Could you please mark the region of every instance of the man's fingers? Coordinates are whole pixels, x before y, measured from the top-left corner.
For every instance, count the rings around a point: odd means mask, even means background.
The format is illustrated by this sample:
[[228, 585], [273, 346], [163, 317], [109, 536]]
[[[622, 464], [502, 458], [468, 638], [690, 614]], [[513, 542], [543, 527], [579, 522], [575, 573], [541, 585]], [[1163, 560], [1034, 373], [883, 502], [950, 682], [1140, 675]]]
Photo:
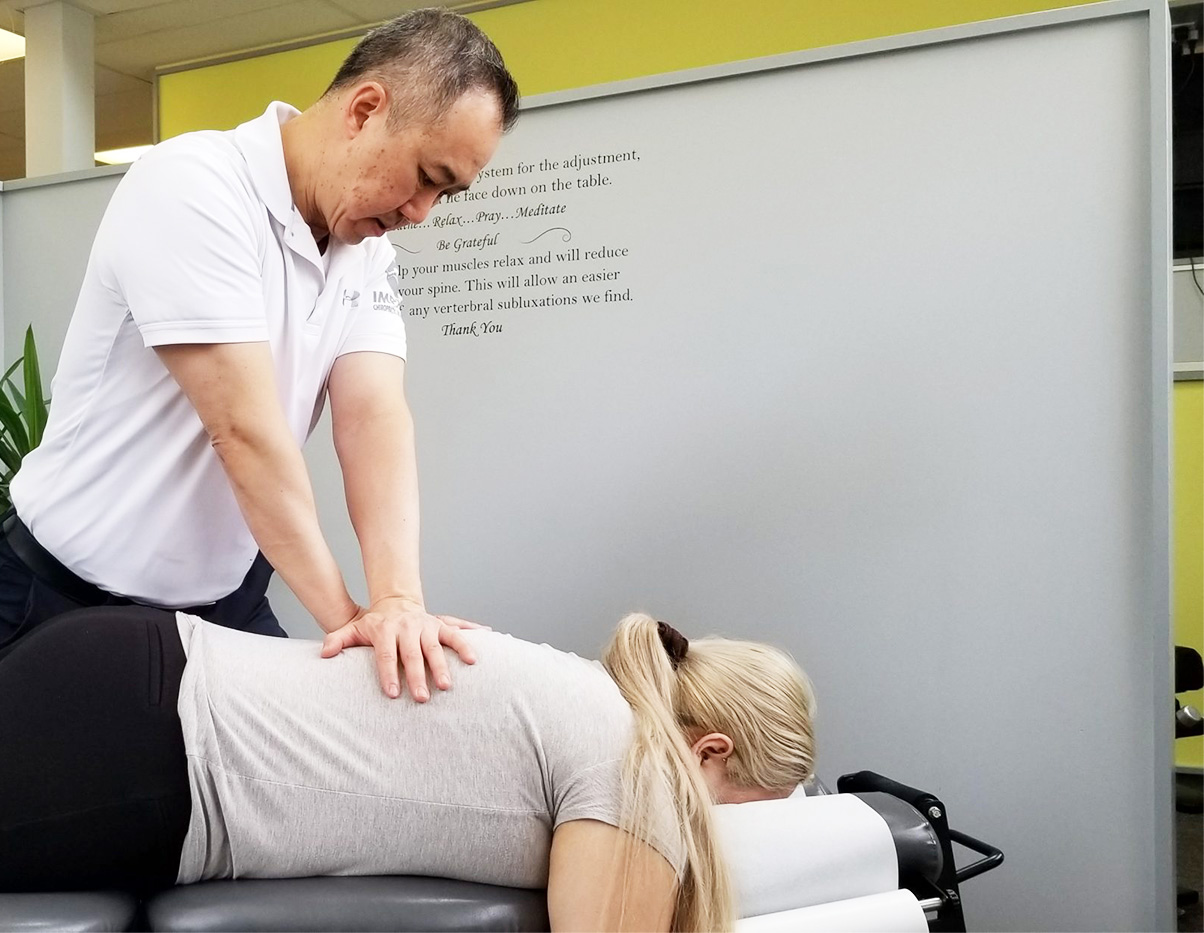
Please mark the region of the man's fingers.
[[459, 629], [493, 631], [490, 626], [468, 620], [461, 619], [457, 617], [444, 615], [435, 616], [446, 625]]
[[451, 686], [451, 680], [446, 659], [436, 630], [432, 630], [427, 634], [423, 635], [423, 652], [434, 682], [439, 689], [446, 690]]
[[324, 639], [321, 651], [321, 657], [326, 658], [334, 657], [346, 648], [354, 646], [357, 642], [356, 637], [356, 632], [352, 625], [348, 624], [327, 634]]
[[419, 702], [425, 702], [429, 697], [426, 679], [426, 662], [419, 641], [419, 634], [415, 632], [408, 635], [402, 635], [400, 658], [404, 673], [407, 687], [415, 700]]
[[461, 629], [449, 626], [442, 626], [439, 633], [439, 641], [456, 652], [460, 659], [466, 664], [474, 664], [476, 660], [475, 652]]
[[446, 690], [452, 685], [444, 646], [451, 647], [465, 664], [475, 663], [476, 656], [463, 633], [468, 630], [488, 628], [475, 623], [451, 617], [410, 614], [399, 619], [380, 612], [361, 612], [361, 616], [341, 628], [328, 634], [322, 643], [321, 656], [330, 659], [349, 647], [368, 645], [373, 647], [378, 677], [383, 693], [392, 698], [400, 697], [403, 683], [416, 702], [424, 703], [431, 697], [427, 677], [428, 665], [434, 685]]
[[379, 643], [374, 645], [374, 650], [379, 681], [384, 692], [391, 698], [397, 698], [400, 694], [400, 690], [396, 636], [390, 633]]

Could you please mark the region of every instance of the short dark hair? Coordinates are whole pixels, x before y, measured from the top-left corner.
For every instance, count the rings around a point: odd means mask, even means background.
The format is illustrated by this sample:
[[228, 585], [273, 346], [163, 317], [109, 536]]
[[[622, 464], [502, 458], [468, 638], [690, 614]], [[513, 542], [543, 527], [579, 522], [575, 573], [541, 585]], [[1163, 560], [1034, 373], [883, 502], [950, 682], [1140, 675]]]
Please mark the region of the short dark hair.
[[499, 105], [502, 130], [508, 130], [518, 117], [519, 90], [494, 43], [465, 16], [438, 9], [421, 9], [401, 16], [367, 33], [342, 64], [323, 97], [363, 79], [379, 79], [389, 87], [394, 99], [388, 120], [396, 126], [408, 119], [436, 120], [467, 92], [481, 91], [495, 95]]

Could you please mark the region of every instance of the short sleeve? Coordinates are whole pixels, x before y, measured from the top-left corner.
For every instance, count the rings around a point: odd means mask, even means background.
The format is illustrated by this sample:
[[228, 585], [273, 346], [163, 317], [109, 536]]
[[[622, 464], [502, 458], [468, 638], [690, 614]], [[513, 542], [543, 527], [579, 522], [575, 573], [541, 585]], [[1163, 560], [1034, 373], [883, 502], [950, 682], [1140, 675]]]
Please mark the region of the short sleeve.
[[237, 155], [214, 142], [208, 151], [168, 145], [153, 151], [132, 166], [115, 192], [98, 233], [103, 282], [125, 302], [146, 346], [192, 343], [256, 342], [268, 340], [260, 257], [267, 212], [237, 168]]
[[362, 296], [337, 355], [363, 351], [383, 352], [405, 359], [407, 348], [404, 315], [396, 264], [393, 260], [392, 249], [386, 241], [374, 251], [371, 264], [377, 271], [368, 276]]
[[[569, 780], [556, 805], [553, 820], [553, 829], [566, 822], [581, 819], [591, 819], [619, 827], [622, 809], [622, 760], [611, 759], [580, 771]], [[645, 775], [645, 780], [650, 780], [652, 821], [646, 841], [665, 857], [680, 876], [685, 868], [685, 845], [676, 817], [676, 811], [667, 786], [659, 774], [653, 775], [651, 768]]]

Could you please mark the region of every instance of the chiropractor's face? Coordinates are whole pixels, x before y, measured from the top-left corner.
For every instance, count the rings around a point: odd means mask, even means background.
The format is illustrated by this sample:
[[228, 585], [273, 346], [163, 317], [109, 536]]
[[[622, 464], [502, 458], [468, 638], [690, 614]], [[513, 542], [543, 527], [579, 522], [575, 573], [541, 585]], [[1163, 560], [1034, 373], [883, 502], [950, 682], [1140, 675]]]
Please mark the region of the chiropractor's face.
[[465, 189], [492, 156], [501, 134], [498, 103], [493, 96], [482, 92], [467, 92], [434, 122], [404, 124], [399, 130], [387, 126], [388, 99], [383, 87], [371, 81], [355, 91], [348, 102], [344, 124], [348, 135], [341, 166], [326, 186], [326, 197], [318, 201], [327, 229], [333, 238], [350, 245], [407, 224], [421, 223], [439, 198]]

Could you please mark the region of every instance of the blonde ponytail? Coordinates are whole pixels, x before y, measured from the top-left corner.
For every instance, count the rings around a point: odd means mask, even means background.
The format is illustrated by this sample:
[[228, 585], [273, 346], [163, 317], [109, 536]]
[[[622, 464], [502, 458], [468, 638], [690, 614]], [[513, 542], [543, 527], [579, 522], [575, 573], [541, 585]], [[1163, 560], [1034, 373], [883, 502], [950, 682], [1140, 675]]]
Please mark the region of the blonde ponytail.
[[[603, 656], [602, 662], [634, 712], [634, 735], [623, 766], [623, 809], [620, 827], [637, 838], [649, 839], [655, 816], [651, 808], [663, 798], [653, 792], [658, 784], [667, 788], [676, 812], [676, 822], [684, 844], [685, 866], [679, 881], [672, 930], [677, 931], [724, 931], [735, 926], [731, 883], [717, 844], [711, 807], [711, 796], [682, 733], [676, 709], [677, 676], [659, 636], [656, 621], [645, 614], [631, 614], [621, 620]], [[623, 867], [624, 877], [632, 870], [630, 861]]]

